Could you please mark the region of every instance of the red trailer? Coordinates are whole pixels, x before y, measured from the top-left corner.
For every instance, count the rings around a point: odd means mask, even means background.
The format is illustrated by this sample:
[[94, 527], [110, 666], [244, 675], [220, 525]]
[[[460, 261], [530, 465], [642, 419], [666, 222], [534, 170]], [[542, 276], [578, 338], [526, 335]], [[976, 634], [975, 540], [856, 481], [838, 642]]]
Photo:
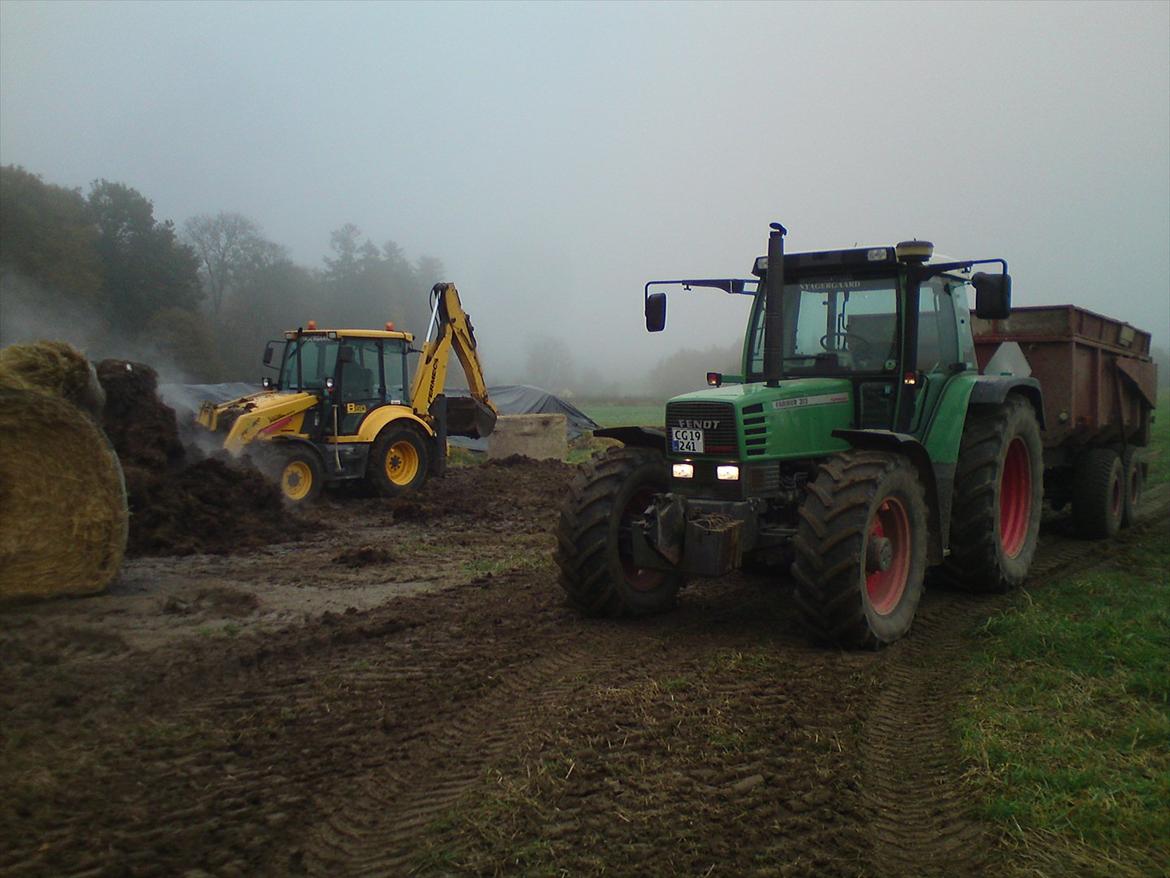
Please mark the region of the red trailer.
[[1087, 535], [1108, 536], [1135, 518], [1147, 467], [1143, 451], [1149, 443], [1150, 426], [1156, 401], [1156, 367], [1150, 357], [1150, 334], [1122, 322], [1070, 305], [1013, 308], [1008, 318], [996, 320], [971, 319], [979, 370], [994, 372], [1006, 367], [1017, 375], [1023, 367], [1040, 382], [1044, 402], [1045, 496], [1057, 508], [1071, 501], [1075, 520]]

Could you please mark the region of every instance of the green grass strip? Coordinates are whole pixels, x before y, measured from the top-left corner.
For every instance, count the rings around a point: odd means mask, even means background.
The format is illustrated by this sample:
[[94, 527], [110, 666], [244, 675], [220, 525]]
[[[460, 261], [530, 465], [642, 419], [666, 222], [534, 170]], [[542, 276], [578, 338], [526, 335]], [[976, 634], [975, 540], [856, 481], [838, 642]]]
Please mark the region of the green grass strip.
[[1010, 609], [990, 619], [977, 633], [977, 649], [969, 663], [976, 695], [959, 724], [964, 755], [976, 768], [971, 776], [984, 801], [984, 816], [1001, 826], [1013, 851], [1009, 871], [1020, 874], [1137, 875], [1170, 874], [1170, 530], [1163, 523], [1127, 545], [1118, 556], [1098, 568], [1022, 593]]

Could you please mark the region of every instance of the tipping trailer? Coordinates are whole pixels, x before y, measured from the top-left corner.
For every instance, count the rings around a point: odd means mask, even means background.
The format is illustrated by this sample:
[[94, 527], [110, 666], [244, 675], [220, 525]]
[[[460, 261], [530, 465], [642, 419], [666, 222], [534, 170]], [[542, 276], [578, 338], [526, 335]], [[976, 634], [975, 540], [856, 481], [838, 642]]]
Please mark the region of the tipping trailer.
[[1003, 592], [1024, 582], [1035, 554], [1045, 493], [1057, 505], [1070, 502], [1085, 534], [1105, 537], [1133, 518], [1144, 472], [1141, 451], [1148, 441], [1155, 381], [1146, 332], [1070, 307], [1011, 310], [1011, 278], [1004, 259], [949, 259], [926, 241], [786, 254], [784, 227], [775, 222], [750, 277], [650, 282], [643, 291], [648, 331], [665, 329], [667, 296], [660, 287], [707, 288], [752, 298], [739, 375], [708, 374], [708, 387], [667, 401], [664, 427], [618, 427], [594, 432], [624, 444], [586, 467], [566, 498], [559, 522], [556, 559], [568, 600], [588, 615], [639, 615], [667, 610], [689, 578], [719, 576], [746, 565], [790, 567], [799, 614], [814, 637], [848, 647], [880, 647], [910, 631], [928, 567], [941, 567], [953, 580], [974, 591]]
[[1006, 319], [987, 320], [973, 317], [971, 326], [980, 370], [989, 374], [1018, 374], [1036, 377], [1043, 392], [1045, 499], [1057, 509], [1071, 503], [1074, 519], [1084, 536], [1107, 537], [1134, 520], [1143, 491], [1148, 463], [1145, 457], [1156, 398], [1156, 367], [1150, 356], [1151, 334], [1117, 320], [1071, 305], [1016, 307]]

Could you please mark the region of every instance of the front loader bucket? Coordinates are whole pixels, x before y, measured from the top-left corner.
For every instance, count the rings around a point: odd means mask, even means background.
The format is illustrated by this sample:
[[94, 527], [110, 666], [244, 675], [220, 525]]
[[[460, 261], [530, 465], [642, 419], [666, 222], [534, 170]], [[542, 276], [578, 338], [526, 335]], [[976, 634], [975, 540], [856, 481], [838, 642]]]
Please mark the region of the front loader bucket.
[[447, 415], [447, 435], [475, 438], [485, 438], [493, 432], [497, 416], [492, 409], [472, 397], [450, 397], [446, 399]]

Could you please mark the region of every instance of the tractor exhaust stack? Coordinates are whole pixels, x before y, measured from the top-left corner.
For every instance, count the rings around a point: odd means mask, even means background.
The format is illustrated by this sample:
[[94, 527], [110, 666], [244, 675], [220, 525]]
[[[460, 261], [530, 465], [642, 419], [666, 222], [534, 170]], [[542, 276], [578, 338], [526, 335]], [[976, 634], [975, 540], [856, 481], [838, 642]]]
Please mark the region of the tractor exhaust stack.
[[777, 387], [783, 371], [783, 343], [782, 304], [784, 281], [784, 239], [787, 230], [779, 223], [772, 223], [768, 243], [765, 297], [763, 365], [763, 376], [768, 387]]

